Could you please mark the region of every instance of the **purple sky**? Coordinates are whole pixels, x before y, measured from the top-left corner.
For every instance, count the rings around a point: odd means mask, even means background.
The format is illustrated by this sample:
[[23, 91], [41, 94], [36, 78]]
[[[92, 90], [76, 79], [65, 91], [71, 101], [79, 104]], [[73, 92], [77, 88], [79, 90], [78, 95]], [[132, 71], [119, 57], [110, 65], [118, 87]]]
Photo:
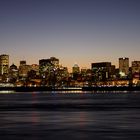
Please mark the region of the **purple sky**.
[[90, 68], [92, 62], [110, 61], [117, 66], [119, 57], [129, 57], [130, 61], [135, 60], [140, 60], [140, 0], [0, 0], [0, 54], [6, 53], [10, 55], [10, 64], [14, 62], [15, 64], [19, 65], [19, 61], [25, 59], [28, 64], [36, 63], [38, 64], [39, 59], [48, 58], [52, 56], [56, 57], [60, 59], [60, 63], [65, 66], [72, 67], [76, 62], [81, 67], [85, 67]]

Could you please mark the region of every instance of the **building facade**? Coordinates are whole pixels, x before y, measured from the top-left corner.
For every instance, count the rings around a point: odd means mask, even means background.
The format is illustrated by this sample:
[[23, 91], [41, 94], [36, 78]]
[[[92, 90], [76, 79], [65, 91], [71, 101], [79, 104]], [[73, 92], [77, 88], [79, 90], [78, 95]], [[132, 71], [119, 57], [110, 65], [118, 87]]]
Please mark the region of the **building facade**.
[[74, 64], [74, 66], [72, 67], [72, 71], [73, 75], [75, 73], [80, 73], [80, 66], [79, 68], [78, 64]]
[[19, 72], [19, 78], [22, 78], [20, 79], [24, 78], [23, 79], [26, 78], [27, 78], [28, 74], [28, 73], [31, 69], [31, 66], [26, 64], [26, 61], [20, 61]]
[[92, 74], [92, 78], [94, 82], [104, 81], [108, 81], [106, 80], [110, 79], [111, 75], [111, 70], [112, 66], [111, 68], [111, 62], [101, 62], [99, 63], [93, 63], [91, 64]]
[[140, 61], [132, 61], [132, 74], [133, 84], [136, 84], [140, 83]]
[[129, 74], [129, 58], [119, 58], [119, 71], [120, 77], [127, 77]]
[[140, 73], [140, 61], [132, 61], [132, 74], [136, 73]]
[[57, 81], [57, 77], [59, 66], [59, 59], [55, 58], [56, 57], [52, 57], [49, 59], [43, 59], [39, 60], [39, 69], [40, 77], [42, 81], [41, 85], [54, 86], [56, 85]]
[[9, 55], [3, 54], [1, 55], [0, 56], [0, 73], [1, 75], [6, 74], [8, 74], [9, 70]]
[[9, 69], [9, 81], [13, 83], [17, 81], [16, 80], [18, 79], [18, 69], [16, 65], [12, 64]]

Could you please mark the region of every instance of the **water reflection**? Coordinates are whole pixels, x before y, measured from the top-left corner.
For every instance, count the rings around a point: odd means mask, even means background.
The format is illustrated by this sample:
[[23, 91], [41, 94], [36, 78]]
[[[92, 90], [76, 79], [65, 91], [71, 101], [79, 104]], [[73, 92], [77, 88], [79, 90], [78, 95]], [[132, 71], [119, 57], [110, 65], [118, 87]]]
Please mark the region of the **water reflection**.
[[[140, 130], [140, 127], [139, 118], [136, 119], [134, 114], [136, 113], [139, 117], [140, 113], [139, 112], [131, 111], [119, 111], [115, 112], [111, 111], [100, 111], [98, 112], [94, 111], [90, 112], [84, 111], [75, 112], [71, 111], [72, 112], [54, 111], [36, 111], [20, 112], [15, 111], [13, 112], [7, 112], [0, 114], [0, 116], [3, 120], [1, 124], [0, 129], [1, 132], [0, 137], [4, 138], [6, 137], [10, 138], [29, 139], [27, 138], [34, 139], [40, 139], [40, 137], [40, 136], [44, 136], [41, 139], [52, 139], [61, 138], [62, 140], [68, 137], [68, 139], [79, 139], [77, 140], [84, 139], [90, 139], [94, 138], [99, 139], [105, 138], [103, 139], [126, 139], [130, 140], [138, 138], [140, 138], [139, 134]], [[7, 135], [3, 135], [3, 132], [7, 133], [5, 134]]]
[[30, 120], [34, 125], [38, 123], [39, 121], [40, 123], [40, 115], [38, 111], [31, 111], [31, 120]]
[[0, 139], [6, 139], [23, 140], [27, 139], [34, 140], [42, 139], [46, 140], [54, 140], [58, 139], [65, 140], [90, 140], [92, 139], [99, 140], [103, 139], [108, 140], [136, 140], [140, 139], [140, 93], [124, 94], [75, 94], [57, 94], [35, 93], [27, 93], [25, 94], [17, 93], [15, 94], [5, 94], [0, 95]]

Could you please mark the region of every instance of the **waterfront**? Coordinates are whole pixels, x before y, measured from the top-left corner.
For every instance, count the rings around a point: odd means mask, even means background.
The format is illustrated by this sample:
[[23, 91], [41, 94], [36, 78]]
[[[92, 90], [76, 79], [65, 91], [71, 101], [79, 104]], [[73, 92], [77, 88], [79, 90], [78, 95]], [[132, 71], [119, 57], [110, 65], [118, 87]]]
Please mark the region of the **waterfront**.
[[17, 140], [21, 139], [28, 139], [32, 140], [45, 139], [49, 140], [62, 139], [62, 140], [66, 139], [70, 140], [74, 139], [79, 140], [87, 140], [94, 139], [98, 140], [102, 139], [109, 140], [126, 140], [135, 140], [140, 139], [140, 92], [125, 92], [105, 92], [101, 91], [97, 92], [75, 91], [50, 91], [46, 92], [25, 92], [16, 93], [0, 94], [0, 139], [13, 139]]

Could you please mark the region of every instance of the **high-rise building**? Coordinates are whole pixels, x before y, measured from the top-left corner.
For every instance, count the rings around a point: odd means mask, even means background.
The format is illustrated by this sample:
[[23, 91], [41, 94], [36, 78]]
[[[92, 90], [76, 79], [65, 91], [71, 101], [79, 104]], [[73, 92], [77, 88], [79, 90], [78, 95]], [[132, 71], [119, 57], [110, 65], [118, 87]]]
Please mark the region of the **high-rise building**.
[[111, 70], [112, 66], [111, 68], [111, 62], [100, 62], [98, 63], [92, 63], [91, 66], [92, 71], [93, 75], [93, 81], [97, 82], [98, 81], [104, 81], [108, 80], [111, 76]]
[[43, 77], [46, 75], [47, 72], [48, 74], [52, 71], [55, 71], [59, 66], [59, 59], [55, 58], [56, 57], [52, 57], [49, 59], [43, 59], [39, 60], [39, 68], [40, 76]]
[[58, 67], [59, 65], [59, 59], [58, 59], [54, 57], [50, 57], [50, 61], [51, 63], [54, 67]]
[[39, 76], [39, 65], [35, 64], [32, 64], [31, 66], [31, 70], [35, 71], [37, 76], [38, 74]]
[[87, 82], [91, 82], [92, 78], [92, 73], [91, 69], [83, 68], [81, 68], [81, 75], [82, 81], [86, 82], [87, 85]]
[[25, 60], [21, 60], [23, 61], [20, 61], [20, 66], [25, 65], [26, 65], [26, 61]]
[[80, 75], [80, 66], [79, 68], [78, 64], [74, 64], [74, 66], [72, 68], [72, 75], [74, 80], [78, 80]]
[[125, 77], [129, 75], [129, 58], [119, 58], [119, 72], [121, 77]]
[[132, 78], [132, 83], [135, 85], [140, 85], [140, 61], [132, 61], [132, 68], [131, 66], [132, 76], [131, 74]]
[[79, 68], [78, 64], [74, 64], [74, 66], [72, 67], [72, 71], [73, 75], [75, 73], [80, 73], [80, 66]]
[[22, 61], [20, 61], [19, 72], [19, 77], [22, 78], [26, 78], [28, 76], [28, 72], [31, 70], [31, 66], [26, 64], [26, 61], [24, 60]]
[[0, 73], [1, 75], [6, 74], [8, 74], [9, 70], [9, 55], [3, 54], [1, 55], [0, 56]]
[[110, 72], [111, 79], [115, 79], [116, 77], [116, 69], [115, 65], [111, 65], [111, 72], [110, 70], [111, 74]]
[[132, 74], [136, 73], [140, 73], [140, 61], [132, 61]]
[[16, 65], [12, 64], [9, 69], [9, 78], [10, 82], [16, 82], [16, 81], [18, 78], [18, 69]]

